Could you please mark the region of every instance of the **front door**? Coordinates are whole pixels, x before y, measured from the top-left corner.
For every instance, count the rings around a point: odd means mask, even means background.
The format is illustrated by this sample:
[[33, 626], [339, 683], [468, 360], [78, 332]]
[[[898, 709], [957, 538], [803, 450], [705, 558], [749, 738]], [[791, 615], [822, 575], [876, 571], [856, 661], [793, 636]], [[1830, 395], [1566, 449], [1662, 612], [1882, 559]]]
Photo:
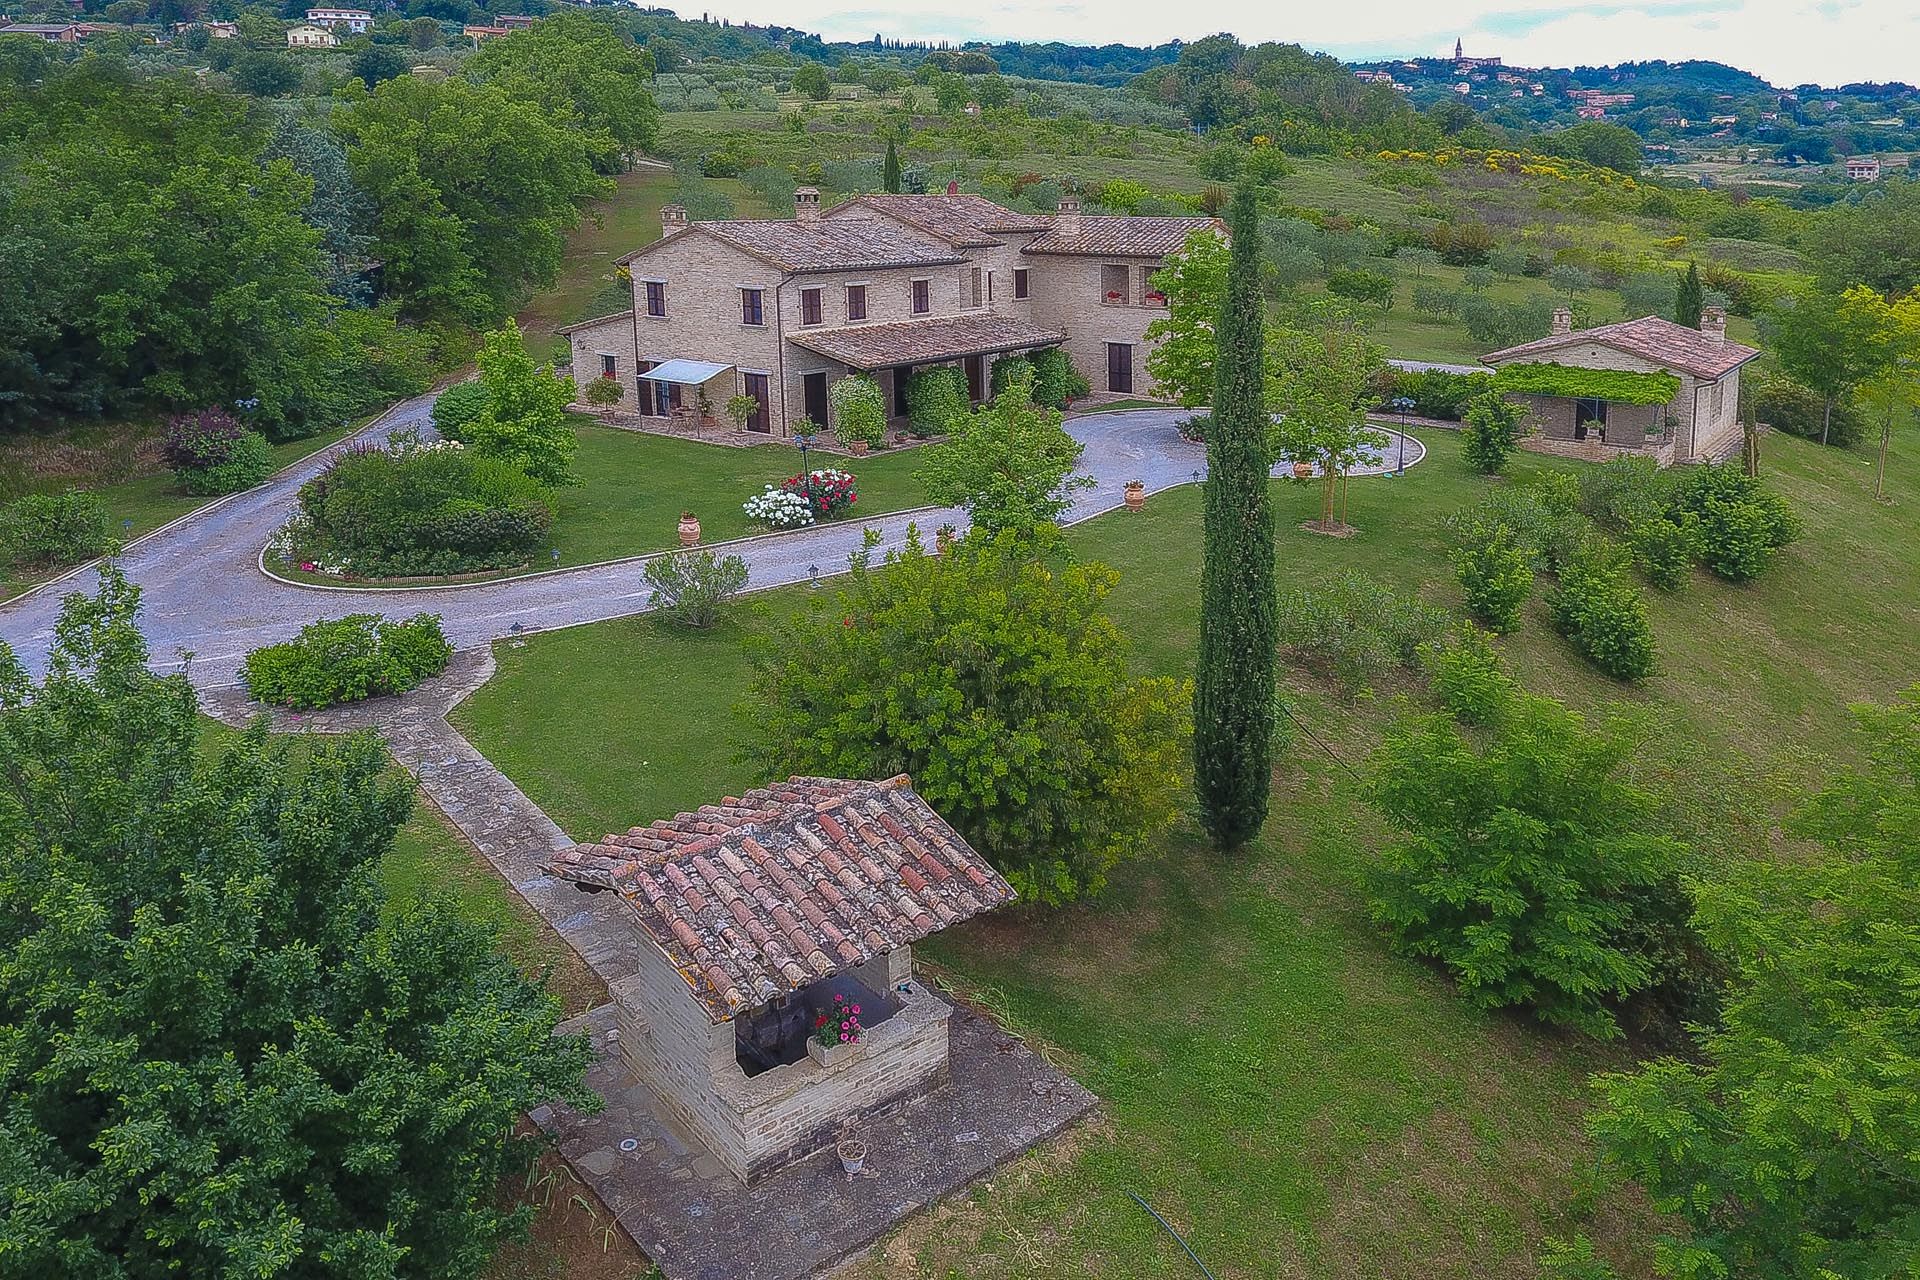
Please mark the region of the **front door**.
[[825, 430], [829, 425], [829, 413], [827, 376], [825, 372], [808, 373], [803, 376], [805, 414], [818, 430]]
[[893, 416], [901, 418], [908, 416], [909, 410], [907, 391], [912, 370], [912, 366], [900, 366], [892, 369], [893, 391]]
[[984, 357], [976, 355], [965, 358], [964, 367], [970, 401], [977, 403], [986, 398], [984, 371]]
[[1112, 392], [1131, 393], [1133, 389], [1133, 345], [1120, 343], [1107, 343], [1108, 390]]
[[767, 374], [745, 373], [743, 377], [744, 393], [756, 400], [757, 406], [754, 412], [749, 416], [745, 425], [747, 430], [762, 433], [770, 433], [770, 410], [769, 379]]

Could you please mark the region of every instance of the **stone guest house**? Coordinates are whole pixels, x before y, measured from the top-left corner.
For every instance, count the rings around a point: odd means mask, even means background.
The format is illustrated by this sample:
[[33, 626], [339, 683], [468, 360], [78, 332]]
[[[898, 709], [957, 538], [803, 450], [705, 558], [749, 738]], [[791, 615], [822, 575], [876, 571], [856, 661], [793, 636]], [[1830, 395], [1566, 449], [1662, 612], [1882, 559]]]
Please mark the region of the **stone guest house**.
[[632, 274], [633, 308], [566, 327], [580, 399], [591, 379], [614, 378], [627, 393], [621, 406], [648, 416], [683, 416], [704, 403], [713, 413], [741, 394], [757, 401], [748, 430], [787, 436], [802, 419], [831, 427], [828, 387], [851, 372], [867, 373], [879, 383], [894, 418], [905, 416], [907, 379], [916, 368], [951, 363], [963, 368], [973, 400], [986, 399], [993, 358], [1061, 346], [1094, 389], [1124, 394], [1144, 390], [1144, 329], [1166, 304], [1149, 279], [1196, 229], [1225, 229], [1211, 217], [1086, 216], [1070, 198], [1051, 216], [1026, 215], [951, 188], [942, 195], [861, 195], [824, 210], [816, 189], [796, 190], [794, 219], [690, 222], [679, 205], [662, 209], [662, 238], [620, 260]]

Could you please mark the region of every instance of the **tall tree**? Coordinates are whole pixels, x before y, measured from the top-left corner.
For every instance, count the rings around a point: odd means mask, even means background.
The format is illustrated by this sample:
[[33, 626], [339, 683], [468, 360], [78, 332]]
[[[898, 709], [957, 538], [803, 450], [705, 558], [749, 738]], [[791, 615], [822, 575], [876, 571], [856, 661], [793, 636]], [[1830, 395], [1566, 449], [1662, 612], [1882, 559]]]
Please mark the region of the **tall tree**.
[[1260, 831], [1270, 800], [1277, 630], [1272, 516], [1268, 488], [1270, 464], [1264, 369], [1264, 311], [1259, 274], [1259, 218], [1254, 184], [1244, 180], [1235, 191], [1229, 218], [1232, 248], [1226, 291], [1216, 328], [1218, 350], [1214, 368], [1212, 418], [1208, 433], [1208, 477], [1203, 491], [1204, 537], [1194, 721], [1195, 786], [1203, 825], [1217, 849], [1236, 849]]
[[1008, 379], [989, 407], [953, 421], [948, 441], [930, 450], [918, 475], [934, 502], [965, 506], [974, 525], [990, 532], [1008, 531], [1029, 532], [1039, 525], [1056, 520], [1070, 506], [1072, 489], [1093, 486], [1093, 477], [1073, 475], [1084, 447], [1064, 429], [1060, 410], [1033, 403], [1033, 372], [1029, 367]]
[[487, 394], [487, 407], [463, 427], [463, 440], [480, 456], [497, 458], [515, 465], [532, 478], [550, 486], [577, 483], [572, 464], [579, 442], [566, 414], [575, 392], [574, 382], [546, 365], [537, 366], [527, 353], [517, 324], [510, 319], [504, 326], [485, 335], [476, 357], [479, 384]]
[[1768, 316], [1767, 337], [1783, 372], [1822, 397], [1821, 444], [1828, 444], [1835, 404], [1852, 395], [1855, 388], [1878, 372], [1885, 364], [1885, 350], [1878, 318], [1872, 308], [1848, 304], [1846, 295], [1815, 289], [1798, 294]]
[[1211, 229], [1194, 232], [1181, 249], [1169, 255], [1151, 282], [1167, 299], [1167, 311], [1149, 324], [1144, 334], [1149, 346], [1145, 363], [1156, 393], [1189, 409], [1210, 404], [1214, 395], [1214, 366], [1217, 348], [1216, 326], [1226, 294], [1231, 251], [1227, 243]]
[[525, 1216], [500, 1210], [499, 1181], [529, 1161], [536, 1145], [512, 1135], [522, 1113], [557, 1096], [590, 1107], [584, 1040], [555, 1034], [560, 1002], [517, 975], [483, 930], [424, 901], [387, 903], [372, 872], [410, 808], [410, 788], [370, 733], [313, 749], [300, 764], [259, 725], [226, 747], [210, 747], [186, 676], [152, 676], [136, 622], [137, 591], [109, 570], [96, 597], [70, 596], [57, 627], [50, 675], [38, 686], [0, 643], [0, 955], [0, 1091], [8, 1101], [0, 1138], [9, 1192], [0, 1198], [0, 1268], [6, 1275], [141, 1280], [170, 1276], [392, 1280], [474, 1276]]
[[1343, 512], [1335, 516], [1336, 488], [1352, 467], [1376, 459], [1389, 438], [1368, 424], [1367, 413], [1384, 354], [1355, 315], [1337, 303], [1324, 301], [1304, 306], [1296, 323], [1274, 330], [1269, 343], [1267, 408], [1277, 417], [1272, 430], [1275, 451], [1296, 462], [1310, 462], [1319, 472], [1323, 493], [1318, 531], [1339, 534], [1347, 530]]
[[1862, 355], [1877, 366], [1861, 384], [1861, 399], [1880, 427], [1874, 493], [1876, 499], [1884, 497], [1884, 480], [1892, 433], [1896, 424], [1913, 421], [1920, 412], [1920, 290], [1891, 304], [1869, 286], [1860, 285], [1847, 290], [1842, 299], [1842, 310], [1850, 330], [1870, 336], [1862, 339], [1868, 349]]
[[1681, 275], [1675, 301], [1675, 323], [1695, 329], [1700, 327], [1704, 305], [1704, 292], [1696, 262], [1690, 262], [1686, 271]]
[[517, 98], [531, 100], [556, 117], [572, 121], [585, 135], [595, 168], [602, 173], [614, 171], [626, 156], [652, 148], [658, 139], [660, 113], [649, 88], [655, 72], [653, 53], [637, 45], [610, 14], [568, 7], [513, 35], [484, 43], [467, 63], [468, 74], [480, 81], [498, 85]]
[[889, 138], [883, 163], [883, 190], [888, 193], [900, 194], [902, 179], [901, 167], [894, 139]]

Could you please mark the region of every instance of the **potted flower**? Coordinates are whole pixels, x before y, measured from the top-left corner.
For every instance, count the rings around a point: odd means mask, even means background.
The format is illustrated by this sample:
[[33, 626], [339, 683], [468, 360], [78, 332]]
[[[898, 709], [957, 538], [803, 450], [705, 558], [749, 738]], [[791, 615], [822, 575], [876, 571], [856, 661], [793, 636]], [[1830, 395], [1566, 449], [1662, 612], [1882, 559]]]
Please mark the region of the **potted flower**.
[[1137, 512], [1144, 506], [1145, 496], [1144, 482], [1136, 479], [1126, 482], [1123, 492], [1123, 498], [1126, 509], [1131, 512]]
[[831, 1069], [842, 1064], [854, 1056], [863, 1030], [860, 1021], [860, 1006], [847, 1000], [843, 994], [835, 993], [831, 1004], [816, 1015], [813, 1031], [808, 1040], [808, 1055], [822, 1067]]
[[730, 398], [725, 405], [725, 412], [737, 430], [745, 431], [749, 422], [759, 411], [759, 400], [754, 396], [742, 394]]
[[835, 433], [840, 442], [855, 456], [866, 454], [871, 446], [884, 443], [886, 435], [886, 402], [878, 384], [868, 377], [852, 375], [836, 381], [829, 390]]
[[1295, 461], [1292, 465], [1292, 475], [1298, 479], [1307, 479], [1313, 475], [1313, 465], [1305, 461]]
[[862, 1141], [851, 1137], [837, 1141], [836, 1152], [845, 1172], [850, 1178], [861, 1173], [867, 1152], [867, 1145]]
[[936, 531], [936, 555], [945, 557], [950, 554], [954, 545], [956, 537], [956, 528], [951, 524], [943, 524]]
[[692, 547], [699, 542], [701, 534], [701, 526], [697, 517], [690, 511], [682, 511], [677, 526], [679, 542], [682, 547]]

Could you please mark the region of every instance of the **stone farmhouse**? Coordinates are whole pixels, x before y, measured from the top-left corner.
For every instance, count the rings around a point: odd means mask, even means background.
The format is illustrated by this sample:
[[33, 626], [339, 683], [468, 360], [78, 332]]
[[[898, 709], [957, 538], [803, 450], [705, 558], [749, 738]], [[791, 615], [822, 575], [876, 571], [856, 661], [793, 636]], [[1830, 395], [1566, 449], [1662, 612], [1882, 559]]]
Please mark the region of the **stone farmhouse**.
[[[640, 936], [637, 972], [610, 983], [621, 1063], [675, 1121], [742, 1182], [752, 1182], [831, 1143], [839, 1127], [924, 1094], [949, 1079], [951, 1005], [912, 977], [911, 943], [1012, 900], [1015, 891], [900, 776], [877, 782], [798, 777], [556, 855], [548, 870], [586, 890], [617, 892]], [[824, 1046], [814, 1033], [823, 1011], [856, 1006], [864, 1029], [852, 1042]]]
[[661, 239], [618, 260], [632, 275], [633, 308], [566, 327], [579, 395], [594, 378], [617, 378], [628, 394], [621, 407], [647, 416], [697, 418], [744, 394], [759, 403], [746, 428], [785, 437], [802, 421], [831, 428], [828, 387], [853, 371], [875, 377], [895, 418], [905, 416], [907, 380], [915, 369], [947, 363], [963, 368], [973, 400], [987, 398], [991, 360], [1004, 355], [1060, 346], [1096, 391], [1130, 394], [1144, 390], [1145, 327], [1167, 304], [1149, 279], [1198, 230], [1226, 231], [1216, 218], [1085, 215], [1072, 198], [1047, 217], [1021, 213], [971, 194], [861, 195], [823, 210], [817, 189], [797, 189], [793, 219], [689, 222], [683, 207], [665, 206]]
[[1675, 390], [1671, 398], [1657, 403], [1628, 402], [1592, 395], [1521, 392], [1512, 397], [1526, 406], [1534, 433], [1524, 444], [1536, 451], [1600, 461], [1624, 452], [1651, 455], [1661, 464], [1720, 460], [1737, 449], [1743, 436], [1738, 415], [1741, 369], [1760, 354], [1756, 349], [1727, 340], [1725, 310], [1707, 307], [1699, 331], [1653, 315], [1575, 332], [1569, 309], [1557, 308], [1549, 337], [1487, 354], [1482, 361], [1509, 376], [1538, 372], [1537, 385], [1549, 387], [1556, 379], [1577, 390], [1577, 369], [1667, 376]]

